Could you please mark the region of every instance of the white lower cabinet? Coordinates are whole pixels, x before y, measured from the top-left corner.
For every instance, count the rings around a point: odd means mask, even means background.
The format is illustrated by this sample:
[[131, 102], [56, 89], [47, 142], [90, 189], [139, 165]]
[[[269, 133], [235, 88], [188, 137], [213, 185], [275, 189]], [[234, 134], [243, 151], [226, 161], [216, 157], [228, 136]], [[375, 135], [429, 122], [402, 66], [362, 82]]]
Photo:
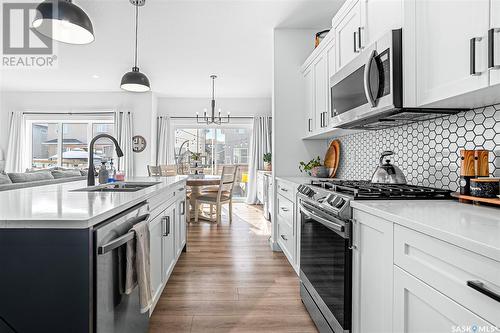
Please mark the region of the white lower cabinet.
[[445, 296], [437, 290], [433, 288], [396, 266], [394, 266], [394, 332], [414, 333], [463, 332], [493, 332], [493, 326], [483, 319], [469, 310]]
[[150, 268], [151, 286], [153, 297], [153, 304], [156, 304], [160, 296], [174, 266], [176, 261], [175, 242], [175, 203], [173, 203], [150, 221]]
[[149, 312], [151, 314], [165, 286], [186, 243], [186, 198], [184, 189], [179, 189], [175, 193], [168, 201], [155, 208], [151, 213], [152, 217], [149, 224], [150, 234], [150, 268], [151, 286], [153, 298], [153, 305]]
[[151, 287], [154, 301], [158, 299], [162, 291], [163, 283], [162, 251], [164, 220], [163, 214], [162, 214], [153, 219], [150, 223], [150, 267]]
[[[459, 332], [495, 332], [494, 326], [500, 326], [500, 304], [496, 298], [500, 287], [500, 263], [492, 259], [371, 214], [354, 208], [353, 239], [352, 333], [374, 332], [417, 333]], [[469, 286], [472, 281], [476, 286]]]
[[176, 217], [175, 242], [175, 249], [176, 257], [180, 256], [186, 243], [186, 201], [185, 197], [181, 197], [181, 199], [177, 201], [176, 206]]
[[170, 274], [173, 269], [175, 263], [176, 253], [175, 249], [176, 209], [175, 205], [171, 205], [164, 213], [163, 224], [164, 224], [162, 244], [162, 281], [165, 282], [167, 281]]
[[392, 331], [392, 304], [393, 282], [392, 270], [393, 264], [393, 223], [358, 210], [354, 210], [353, 237], [353, 253], [352, 320], [352, 332], [356, 333], [373, 332], [379, 332], [384, 333]]
[[295, 271], [299, 275], [299, 267], [298, 265], [300, 253], [300, 219], [297, 215], [296, 194], [297, 192], [296, 185], [289, 182], [285, 182], [280, 179], [276, 179], [276, 188], [277, 192], [275, 204], [273, 205], [275, 219], [272, 224], [275, 224], [275, 240], [285, 255]]

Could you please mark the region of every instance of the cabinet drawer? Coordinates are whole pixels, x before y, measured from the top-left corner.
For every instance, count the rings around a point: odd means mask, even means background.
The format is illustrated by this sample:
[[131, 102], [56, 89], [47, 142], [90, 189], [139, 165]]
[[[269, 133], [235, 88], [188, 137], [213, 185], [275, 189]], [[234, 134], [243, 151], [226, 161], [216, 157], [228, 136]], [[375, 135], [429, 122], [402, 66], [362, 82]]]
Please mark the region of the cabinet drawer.
[[494, 260], [472, 252], [451, 244], [401, 226], [396, 224], [394, 234], [394, 263], [402, 268], [481, 317], [496, 325], [500, 325], [500, 302], [489, 296], [469, 286], [467, 281], [480, 281], [487, 288], [500, 295], [500, 263]]
[[294, 186], [291, 184], [278, 179], [277, 181], [276, 179], [277, 189], [277, 193], [280, 194], [291, 201], [295, 201], [295, 199]]
[[278, 216], [278, 243], [292, 265], [293, 267], [295, 260], [294, 256], [295, 250], [295, 240], [293, 232], [293, 227], [284, 220]]
[[170, 192], [166, 191], [164, 191], [159, 194], [152, 197], [148, 199], [150, 214], [151, 214], [151, 218], [153, 218], [158, 215], [158, 213], [162, 211], [167, 208], [169, 204], [173, 199], [175, 195], [175, 191], [170, 190]]
[[283, 219], [284, 220], [291, 226], [293, 225], [294, 217], [294, 205], [292, 201], [281, 195], [277, 195], [277, 213], [278, 217]]
[[[444, 332], [496, 332], [491, 324], [479, 316], [441, 293], [435, 289], [394, 265], [394, 320], [392, 328], [392, 332], [403, 333], [420, 333], [427, 332], [431, 333]], [[477, 330], [472, 329], [473, 325], [477, 326]]]

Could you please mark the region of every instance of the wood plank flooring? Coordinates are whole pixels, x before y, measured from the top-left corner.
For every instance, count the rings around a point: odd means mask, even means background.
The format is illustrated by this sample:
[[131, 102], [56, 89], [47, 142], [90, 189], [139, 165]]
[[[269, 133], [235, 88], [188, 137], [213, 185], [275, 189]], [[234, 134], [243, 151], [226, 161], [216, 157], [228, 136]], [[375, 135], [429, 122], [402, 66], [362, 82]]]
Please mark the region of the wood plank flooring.
[[188, 225], [188, 245], [187, 252], [182, 254], [173, 272], [150, 320], [150, 333], [183, 332], [299, 332], [304, 333], [317, 331], [300, 299], [297, 276], [283, 254], [271, 251], [268, 242], [270, 231], [270, 223], [263, 218], [260, 207], [236, 203], [233, 210], [235, 217], [231, 226], [225, 214], [220, 225], [205, 223], [196, 224], [192, 223]]

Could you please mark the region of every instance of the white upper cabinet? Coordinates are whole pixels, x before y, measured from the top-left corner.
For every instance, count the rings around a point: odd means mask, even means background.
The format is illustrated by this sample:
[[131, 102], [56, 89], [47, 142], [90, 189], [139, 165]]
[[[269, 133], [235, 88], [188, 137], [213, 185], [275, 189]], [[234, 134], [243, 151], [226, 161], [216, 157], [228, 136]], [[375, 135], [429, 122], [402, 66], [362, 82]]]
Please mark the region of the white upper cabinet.
[[326, 54], [322, 52], [318, 57], [313, 65], [314, 71], [314, 96], [315, 104], [314, 102], [315, 116], [315, 128], [323, 128], [327, 126], [328, 116], [328, 91], [327, 80], [328, 82], [327, 61]]
[[398, 29], [402, 27], [402, 12], [403, 0], [363, 0], [363, 3], [361, 7], [361, 18], [362, 22], [361, 37], [360, 35], [362, 48], [373, 43], [374, 42], [389, 31], [393, 29]]
[[314, 126], [314, 89], [313, 72], [310, 68], [305, 71], [304, 75], [305, 83], [305, 112], [306, 118], [305, 131], [306, 135], [314, 131], [315, 127]]
[[416, 69], [416, 86], [417, 106], [421, 106], [456, 96], [488, 86], [489, 78], [487, 67], [487, 40], [489, 9], [489, 0], [465, 0], [457, 1], [413, 0], [406, 1], [404, 6], [414, 4], [414, 27], [405, 25], [404, 29], [414, 29], [413, 32], [415, 40], [414, 47]]
[[352, 60], [360, 51], [361, 42], [360, 39], [360, 31], [362, 35], [361, 18], [361, 2], [359, 1], [351, 1], [347, 3], [347, 7], [343, 7], [341, 11], [343, 10], [340, 15], [335, 17], [333, 21], [333, 28], [335, 32], [335, 38], [337, 46], [337, 70], [341, 68]]
[[330, 85], [330, 78], [335, 74], [336, 70], [336, 45], [335, 40], [332, 40], [327, 46], [325, 50], [326, 54], [327, 64], [327, 81], [326, 85], [327, 105], [327, 111], [329, 116], [327, 118], [333, 117], [331, 110], [332, 100], [331, 102]]
[[488, 50], [488, 66], [490, 69], [490, 85], [500, 84], [500, 0], [491, 0], [490, 25], [490, 29], [488, 32], [488, 38], [489, 46], [492, 48]]

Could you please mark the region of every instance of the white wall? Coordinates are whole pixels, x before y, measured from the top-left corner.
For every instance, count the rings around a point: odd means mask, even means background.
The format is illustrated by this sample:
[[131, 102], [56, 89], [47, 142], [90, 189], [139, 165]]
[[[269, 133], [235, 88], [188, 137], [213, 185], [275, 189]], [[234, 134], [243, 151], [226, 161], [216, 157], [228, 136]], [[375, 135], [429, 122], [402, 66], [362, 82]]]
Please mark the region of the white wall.
[[136, 94], [124, 92], [2, 92], [0, 100], [0, 147], [5, 153], [8, 142], [8, 123], [10, 111], [43, 111], [47, 112], [52, 111], [85, 111], [112, 110], [129, 111], [133, 113], [134, 125], [134, 135], [141, 135], [145, 137], [148, 143], [146, 149], [140, 153], [134, 153], [134, 163], [136, 176], [143, 176], [147, 175], [147, 165], [154, 161], [155, 154], [156, 128], [156, 111], [153, 93]]
[[[222, 114], [226, 115], [228, 111], [234, 116], [271, 115], [271, 98], [216, 98], [216, 113], [219, 107], [222, 109]], [[210, 95], [205, 98], [158, 98], [158, 115], [163, 115], [187, 117], [196, 116], [196, 111], [203, 115], [203, 111], [206, 107], [210, 111]]]
[[296, 176], [301, 175], [298, 167], [299, 161], [307, 161], [316, 156], [324, 157], [325, 151], [325, 140], [302, 140], [306, 126], [305, 82], [300, 67], [314, 49], [314, 36], [317, 30], [295, 29], [274, 29], [273, 73], [273, 108], [272, 112], [273, 122], [273, 176]]

